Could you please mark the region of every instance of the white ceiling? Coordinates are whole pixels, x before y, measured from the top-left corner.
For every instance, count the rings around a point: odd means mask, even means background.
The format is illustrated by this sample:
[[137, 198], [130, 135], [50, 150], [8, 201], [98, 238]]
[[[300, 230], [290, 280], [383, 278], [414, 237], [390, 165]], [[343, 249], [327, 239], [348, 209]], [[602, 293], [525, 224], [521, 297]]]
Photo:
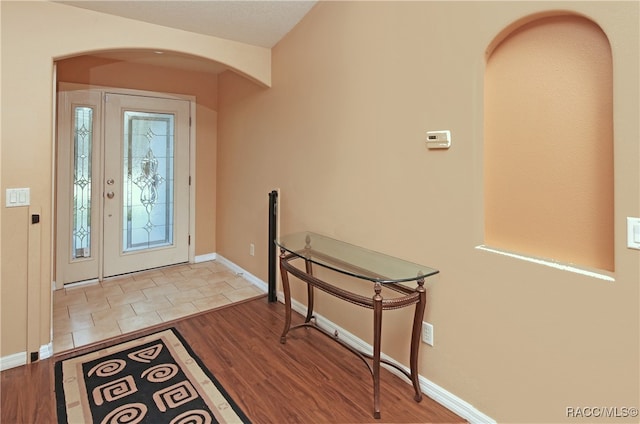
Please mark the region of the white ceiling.
[[[56, 1], [59, 3], [141, 21], [268, 48], [274, 47], [305, 15], [315, 4], [317, 0], [263, 0], [259, 1], [239, 0], [157, 0], [153, 1], [143, 0], [99, 0], [95, 1]], [[221, 65], [171, 53], [160, 55], [151, 52], [106, 52], [100, 56], [115, 60], [126, 60], [138, 63], [157, 64], [201, 71], [217, 73], [224, 69]]]

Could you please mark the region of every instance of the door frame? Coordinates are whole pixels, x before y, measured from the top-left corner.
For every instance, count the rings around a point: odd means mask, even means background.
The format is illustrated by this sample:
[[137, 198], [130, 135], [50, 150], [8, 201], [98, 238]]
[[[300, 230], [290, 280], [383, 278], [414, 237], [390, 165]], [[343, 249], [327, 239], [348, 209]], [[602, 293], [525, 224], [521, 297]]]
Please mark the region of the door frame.
[[[60, 91], [89, 90], [101, 92], [103, 96], [108, 93], [152, 97], [177, 100], [184, 100], [189, 102], [190, 123], [189, 128], [189, 222], [188, 229], [190, 237], [190, 242], [188, 248], [188, 263], [195, 263], [195, 245], [197, 236], [195, 231], [196, 181], [196, 97], [191, 95], [122, 88], [63, 82], [59, 82], [55, 91], [54, 102], [57, 106], [58, 95]], [[64, 283], [56, 281], [57, 270], [56, 266], [57, 248], [57, 234], [56, 230], [58, 218], [56, 208], [58, 197], [57, 189], [58, 163], [56, 152], [58, 148], [58, 135], [57, 108], [53, 108], [56, 112], [53, 119], [54, 127], [53, 132], [55, 139], [53, 160], [54, 164], [52, 184], [54, 218], [51, 222], [51, 234], [55, 235], [52, 239], [52, 260], [53, 290], [63, 289]]]

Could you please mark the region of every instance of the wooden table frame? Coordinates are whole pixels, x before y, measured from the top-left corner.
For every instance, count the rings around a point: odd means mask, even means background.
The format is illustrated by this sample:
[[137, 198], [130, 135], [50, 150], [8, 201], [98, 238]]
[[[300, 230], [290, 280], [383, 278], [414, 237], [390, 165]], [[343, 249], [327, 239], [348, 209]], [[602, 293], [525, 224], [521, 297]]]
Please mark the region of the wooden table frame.
[[[380, 364], [383, 363], [393, 367], [405, 375], [412, 383], [415, 393], [414, 400], [419, 403], [422, 399], [422, 393], [419, 386], [418, 359], [423, 315], [426, 307], [426, 290], [424, 286], [424, 276], [420, 275], [416, 276], [417, 287], [413, 289], [397, 283], [388, 283], [374, 282], [374, 296], [370, 298], [345, 290], [320, 279], [313, 275], [312, 261], [296, 254], [289, 253], [281, 247], [280, 268], [285, 301], [285, 323], [280, 342], [284, 344], [289, 331], [297, 328], [306, 327], [314, 328], [337, 342], [358, 356], [367, 366], [373, 378], [374, 411], [373, 415], [375, 419], [380, 419]], [[317, 325], [313, 316], [314, 300], [314, 287], [331, 295], [359, 306], [373, 310], [373, 355], [358, 350], [339, 339], [337, 330], [334, 335]], [[410, 372], [394, 363], [381, 358], [381, 345], [382, 311], [406, 307], [415, 304], [410, 350]], [[291, 326], [291, 295], [288, 274], [293, 275], [307, 284], [307, 292], [308, 300], [307, 313], [303, 324]], [[383, 286], [403, 294], [403, 296], [384, 300], [381, 293]], [[306, 263], [303, 271], [290, 263], [296, 259], [302, 259]], [[367, 272], [361, 269], [357, 272]], [[367, 361], [372, 360], [372, 365]]]

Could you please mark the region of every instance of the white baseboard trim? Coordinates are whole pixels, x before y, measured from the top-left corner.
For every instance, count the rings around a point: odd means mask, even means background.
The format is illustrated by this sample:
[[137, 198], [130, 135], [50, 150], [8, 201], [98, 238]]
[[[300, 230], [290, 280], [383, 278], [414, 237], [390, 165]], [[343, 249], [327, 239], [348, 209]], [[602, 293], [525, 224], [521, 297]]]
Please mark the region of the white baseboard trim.
[[[424, 377], [420, 374], [419, 378], [420, 388], [422, 393], [468, 421], [472, 424], [494, 424], [496, 421], [478, 410], [470, 404]], [[363, 352], [369, 353], [373, 353], [373, 347], [369, 344], [322, 316], [314, 313], [317, 325], [333, 334], [336, 330], [341, 340], [353, 347]], [[292, 309], [304, 316], [306, 315], [306, 306], [292, 298]], [[399, 377], [408, 384], [412, 384], [401, 372], [392, 367], [383, 365], [388, 370]], [[381, 358], [393, 363], [409, 372], [409, 369], [392, 358], [381, 352]], [[282, 292], [278, 292], [278, 300], [284, 304], [284, 296]]]
[[199, 263], [208, 261], [212, 261], [216, 260], [217, 254], [215, 253], [208, 253], [210, 254], [199, 255], [194, 257], [194, 263]]
[[[496, 424], [496, 420], [488, 416], [477, 409], [472, 405], [456, 396], [445, 389], [439, 386], [422, 376], [419, 379], [421, 390], [423, 393], [438, 403], [444, 406], [468, 421], [473, 424]], [[398, 371], [397, 375], [401, 375]]]
[[46, 345], [42, 345], [39, 350], [39, 359], [46, 359], [52, 356], [53, 354], [53, 345], [51, 341], [50, 343]]
[[[97, 278], [93, 279], [86, 280], [70, 283], [68, 283], [61, 288], [75, 288], [85, 286], [96, 285], [100, 283], [100, 280]], [[115, 278], [113, 277], [107, 277], [107, 279], [111, 278]]]
[[27, 363], [27, 352], [20, 352], [14, 354], [8, 355], [0, 358], [0, 371], [4, 371], [4, 370], [24, 365]]
[[[12, 368], [28, 364], [27, 363], [28, 356], [27, 352], [18, 352], [20, 353], [11, 354], [0, 358], [0, 371], [3, 371]], [[53, 346], [51, 341], [49, 344], [40, 346], [38, 354], [39, 360], [46, 359], [53, 355]]]
[[268, 290], [268, 284], [260, 279], [224, 257], [216, 253], [216, 261], [228, 267], [239, 276], [241, 276], [265, 292], [269, 291]]

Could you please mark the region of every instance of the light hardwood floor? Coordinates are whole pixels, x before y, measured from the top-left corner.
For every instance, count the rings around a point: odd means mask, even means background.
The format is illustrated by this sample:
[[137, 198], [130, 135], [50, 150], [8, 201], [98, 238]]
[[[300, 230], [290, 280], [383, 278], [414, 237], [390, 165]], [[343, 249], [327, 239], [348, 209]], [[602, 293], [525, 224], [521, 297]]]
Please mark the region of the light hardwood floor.
[[196, 264], [184, 264], [135, 273], [108, 279], [102, 282], [62, 289], [54, 292], [53, 309], [53, 351], [57, 353], [142, 329], [148, 327], [258, 296], [264, 294], [262, 290], [215, 260]]

